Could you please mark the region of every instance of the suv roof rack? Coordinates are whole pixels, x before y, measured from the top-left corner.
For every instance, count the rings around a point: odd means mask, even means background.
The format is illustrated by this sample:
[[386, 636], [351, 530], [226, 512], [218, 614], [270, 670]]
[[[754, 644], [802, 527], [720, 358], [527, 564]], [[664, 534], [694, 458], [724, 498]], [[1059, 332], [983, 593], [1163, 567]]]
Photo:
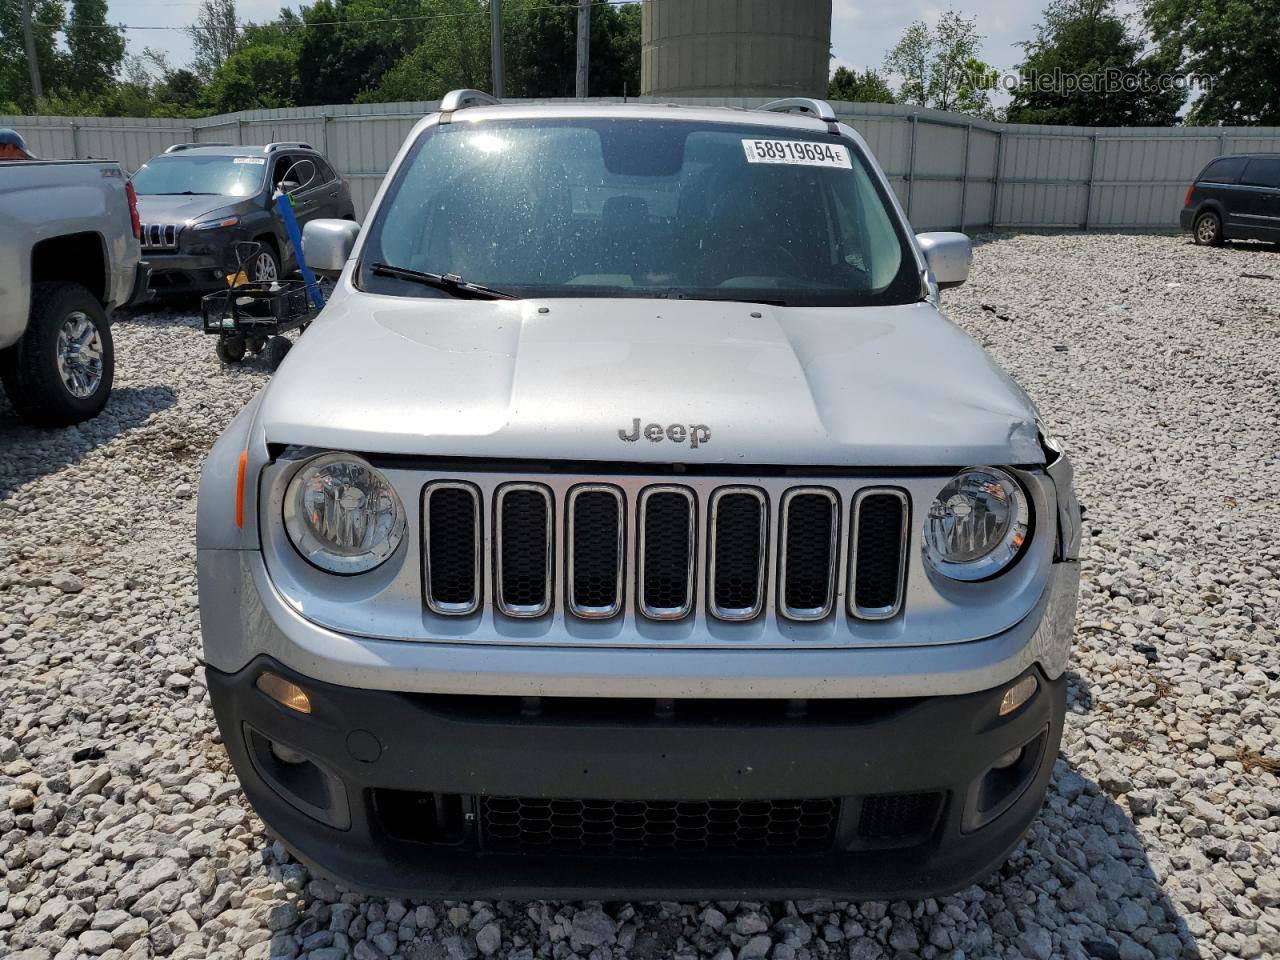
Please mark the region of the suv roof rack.
[[233, 146], [228, 142], [190, 142], [186, 143], [179, 143], [169, 146], [163, 153], [168, 154], [184, 151], [193, 148], [206, 147], [210, 147]]
[[450, 123], [452, 113], [458, 110], [473, 106], [497, 105], [502, 102], [492, 95], [479, 90], [463, 88], [450, 91], [441, 100], [439, 109], [440, 115], [439, 124]]
[[830, 132], [836, 132], [836, 125], [838, 121], [834, 110], [826, 100], [811, 98], [794, 97], [772, 101], [761, 106], [758, 110], [773, 112], [799, 112], [813, 117], [826, 123]]
[[264, 152], [270, 153], [275, 150], [284, 149], [303, 149], [314, 150], [311, 144], [300, 141], [279, 141], [269, 143], [264, 146]]

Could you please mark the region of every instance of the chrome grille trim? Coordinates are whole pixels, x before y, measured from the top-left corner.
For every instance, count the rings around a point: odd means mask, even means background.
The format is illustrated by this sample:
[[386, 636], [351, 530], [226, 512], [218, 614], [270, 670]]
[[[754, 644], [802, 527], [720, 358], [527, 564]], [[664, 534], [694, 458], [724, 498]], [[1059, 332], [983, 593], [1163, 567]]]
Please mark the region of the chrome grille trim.
[[[494, 497], [493, 520], [494, 595], [497, 608], [503, 615], [519, 618], [537, 618], [549, 612], [553, 601], [554, 535], [554, 499], [550, 489], [541, 484], [515, 482], [499, 485]], [[516, 492], [529, 492], [539, 495], [544, 501], [546, 513], [545, 531], [546, 545], [544, 561], [545, 576], [543, 602], [537, 605], [508, 603], [504, 595], [505, 579], [503, 572], [503, 538], [505, 523], [503, 516], [503, 506], [506, 496]]]
[[[830, 615], [834, 607], [836, 576], [838, 561], [838, 544], [840, 532], [840, 499], [833, 490], [823, 487], [794, 487], [785, 492], [780, 506], [781, 524], [778, 543], [778, 589], [777, 604], [779, 612], [787, 619], [804, 622], [821, 620]], [[828, 550], [829, 555], [825, 604], [809, 608], [790, 607], [787, 603], [787, 585], [789, 561], [788, 550], [791, 510], [798, 497], [820, 496], [830, 502], [831, 516]]]
[[[482, 559], [485, 546], [483, 538], [481, 500], [480, 490], [474, 485], [463, 481], [440, 480], [429, 483], [423, 488], [421, 525], [422, 529], [423, 589], [426, 604], [432, 612], [446, 616], [465, 616], [475, 613], [480, 607], [483, 597], [483, 568]], [[463, 603], [438, 601], [433, 595], [431, 570], [432, 552], [430, 535], [431, 509], [431, 498], [438, 490], [463, 490], [472, 497], [474, 531], [473, 595], [470, 601]]]
[[[688, 616], [693, 610], [696, 587], [697, 527], [697, 498], [691, 489], [678, 485], [661, 484], [648, 486], [641, 490], [638, 498], [636, 526], [636, 559], [637, 571], [636, 604], [638, 612], [645, 617], [654, 620], [677, 620]], [[689, 546], [687, 556], [685, 580], [685, 602], [678, 606], [664, 607], [652, 607], [646, 601], [646, 525], [649, 501], [655, 496], [662, 494], [674, 494], [684, 498], [688, 505], [688, 517], [687, 534]]]
[[[565, 603], [568, 611], [576, 617], [591, 620], [603, 620], [617, 616], [623, 609], [625, 589], [626, 531], [626, 497], [620, 488], [607, 484], [581, 484], [573, 487], [567, 492], [565, 509], [566, 531], [564, 550], [566, 561]], [[607, 606], [590, 606], [578, 603], [575, 594], [576, 579], [574, 570], [576, 505], [578, 498], [586, 493], [598, 493], [610, 496], [616, 500], [618, 516], [616, 550], [617, 563], [615, 587], [615, 603]]]
[[[707, 548], [707, 608], [709, 613], [718, 619], [728, 621], [744, 621], [754, 619], [762, 612], [765, 602], [769, 561], [769, 505], [768, 498], [764, 491], [752, 486], [726, 486], [715, 489], [710, 496], [708, 509], [709, 521]], [[732, 608], [719, 606], [716, 602], [716, 574], [718, 547], [718, 514], [721, 501], [727, 496], [734, 495], [752, 496], [760, 505], [760, 525], [757, 556], [759, 565], [756, 589], [756, 603], [752, 607]]]
[[168, 224], [144, 223], [141, 227], [141, 245], [148, 249], [176, 249], [178, 245], [178, 225]]
[[[851, 510], [849, 541], [849, 574], [847, 588], [848, 607], [851, 616], [864, 620], [886, 620], [895, 617], [902, 609], [905, 590], [910, 523], [910, 501], [906, 492], [898, 488], [878, 487], [869, 487], [860, 490], [855, 494]], [[897, 573], [897, 589], [894, 603], [888, 606], [876, 608], [861, 608], [857, 602], [858, 545], [862, 507], [867, 498], [873, 496], [891, 496], [901, 501], [902, 515]]]

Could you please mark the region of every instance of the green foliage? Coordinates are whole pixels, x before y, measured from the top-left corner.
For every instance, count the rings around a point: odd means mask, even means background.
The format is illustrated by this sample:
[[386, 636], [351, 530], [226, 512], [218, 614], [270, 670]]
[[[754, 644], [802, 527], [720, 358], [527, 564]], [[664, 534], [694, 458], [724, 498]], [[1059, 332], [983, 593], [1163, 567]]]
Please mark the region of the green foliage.
[[1280, 0], [1145, 0], [1143, 13], [1148, 26], [1157, 43], [1164, 63], [1194, 74], [1211, 77], [1211, 87], [1194, 100], [1186, 120], [1193, 124], [1223, 125], [1244, 124], [1280, 125], [1280, 86], [1277, 82], [1277, 61], [1280, 56]]
[[237, 12], [235, 0], [203, 0], [196, 15], [194, 24], [186, 30], [191, 39], [193, 51], [192, 70], [203, 79], [211, 77], [233, 53], [239, 44], [239, 34]]
[[1046, 9], [1035, 40], [1023, 44], [1026, 56], [1019, 69], [1024, 82], [1013, 94], [1007, 117], [1014, 122], [1103, 126], [1174, 124], [1186, 94], [1174, 89], [1161, 90], [1157, 79], [1172, 72], [1173, 61], [1163, 54], [1144, 55], [1144, 40], [1132, 32], [1116, 10], [1114, 0], [1056, 0]]
[[241, 47], [231, 54], [217, 71], [205, 90], [205, 101], [218, 112], [229, 112], [248, 109], [293, 106], [298, 100], [299, 84], [296, 60], [291, 51], [269, 44], [255, 44]]
[[965, 109], [981, 113], [986, 105], [984, 91], [975, 89], [968, 73], [972, 64], [982, 65], [977, 56], [982, 37], [977, 32], [975, 21], [950, 8], [941, 14], [936, 25], [931, 27], [926, 21], [916, 21], [909, 26], [899, 42], [886, 57], [885, 68], [903, 79], [897, 95], [900, 101], [947, 111]]
[[441, 18], [416, 31], [417, 37], [409, 38], [415, 45], [381, 76], [380, 80], [357, 96], [358, 102], [381, 102], [437, 99], [452, 89], [465, 87], [486, 89], [490, 87], [490, 54], [488, 9], [478, 0], [454, 0], [448, 3], [437, 0], [429, 5], [432, 12], [459, 14]]
[[126, 44], [123, 32], [118, 29], [102, 29], [106, 24], [107, 0], [75, 0], [66, 32], [67, 53], [64, 67], [59, 78], [61, 84], [69, 90], [85, 93], [103, 92], [111, 86], [124, 59]]
[[897, 99], [885, 78], [877, 71], [867, 68], [860, 74], [842, 65], [836, 69], [829, 82], [828, 99], [859, 103], [894, 103]]
[[[0, 0], [0, 100], [18, 107], [18, 112], [34, 112], [35, 107], [22, 28], [22, 0]], [[63, 0], [32, 0], [33, 32], [42, 81], [46, 94], [54, 91], [58, 85], [59, 73], [64, 61], [57, 48], [57, 31], [66, 21], [66, 7]]]

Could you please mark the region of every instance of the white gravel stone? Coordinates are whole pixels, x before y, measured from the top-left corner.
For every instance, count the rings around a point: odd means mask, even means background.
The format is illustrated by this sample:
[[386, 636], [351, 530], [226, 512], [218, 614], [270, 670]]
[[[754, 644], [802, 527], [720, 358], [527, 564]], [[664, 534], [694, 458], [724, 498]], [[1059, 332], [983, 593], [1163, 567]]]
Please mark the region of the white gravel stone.
[[202, 677], [195, 587], [194, 498], [200, 463], [213, 439], [269, 376], [259, 361], [221, 368], [189, 307], [116, 319], [117, 390], [102, 416], [73, 430], [37, 431], [17, 424], [0, 395], [0, 956], [39, 960], [81, 957], [249, 960], [260, 958], [464, 960], [493, 956], [530, 960], [775, 957], [779, 960], [876, 960], [905, 954], [926, 959], [1280, 957], [1280, 510], [1280, 282], [1245, 275], [1280, 276], [1280, 253], [1260, 245], [1196, 248], [1181, 237], [1027, 235], [990, 237], [977, 246], [971, 283], [944, 295], [945, 308], [1027, 389], [1075, 462], [1087, 533], [1065, 736], [1045, 808], [1003, 870], [957, 895], [915, 903], [449, 903], [390, 902], [351, 894], [295, 864], [247, 808], [221, 745]]

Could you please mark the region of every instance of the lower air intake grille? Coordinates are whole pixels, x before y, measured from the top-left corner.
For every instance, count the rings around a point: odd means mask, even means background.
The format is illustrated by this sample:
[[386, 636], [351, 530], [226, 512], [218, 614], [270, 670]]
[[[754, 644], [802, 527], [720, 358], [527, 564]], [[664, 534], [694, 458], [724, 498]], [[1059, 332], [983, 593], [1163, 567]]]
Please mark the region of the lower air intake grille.
[[496, 551], [498, 600], [499, 611], [509, 616], [534, 617], [544, 615], [551, 607], [552, 500], [550, 492], [542, 486], [511, 484], [499, 489], [496, 521], [498, 542]]
[[858, 836], [864, 842], [874, 844], [905, 842], [918, 839], [932, 831], [937, 821], [941, 806], [942, 793], [917, 793], [908, 794], [871, 795], [863, 799], [858, 824]]
[[435, 612], [455, 615], [473, 612], [480, 603], [480, 516], [478, 491], [464, 483], [443, 482], [429, 486], [425, 492], [424, 533], [428, 606]]
[[520, 798], [478, 796], [481, 845], [491, 852], [654, 853], [740, 852], [753, 854], [819, 852], [831, 847], [840, 808], [838, 799], [780, 800], [638, 801]]
[[853, 577], [852, 614], [865, 619], [882, 619], [893, 616], [900, 608], [904, 574], [907, 504], [905, 494], [897, 491], [876, 491], [859, 495], [855, 507], [852, 561]]
[[783, 529], [781, 589], [783, 614], [791, 619], [802, 620], [821, 619], [829, 614], [832, 606], [838, 525], [838, 502], [833, 492], [824, 489], [808, 488], [788, 492], [783, 502]]
[[640, 558], [640, 609], [645, 616], [656, 619], [679, 619], [691, 612], [693, 603], [694, 531], [695, 506], [692, 491], [679, 487], [651, 487], [642, 492], [638, 518], [641, 526]]
[[578, 487], [570, 492], [567, 509], [569, 516], [569, 588], [568, 605], [572, 614], [589, 619], [600, 619], [614, 616], [621, 610], [624, 527], [623, 497], [620, 490], [606, 486]]

